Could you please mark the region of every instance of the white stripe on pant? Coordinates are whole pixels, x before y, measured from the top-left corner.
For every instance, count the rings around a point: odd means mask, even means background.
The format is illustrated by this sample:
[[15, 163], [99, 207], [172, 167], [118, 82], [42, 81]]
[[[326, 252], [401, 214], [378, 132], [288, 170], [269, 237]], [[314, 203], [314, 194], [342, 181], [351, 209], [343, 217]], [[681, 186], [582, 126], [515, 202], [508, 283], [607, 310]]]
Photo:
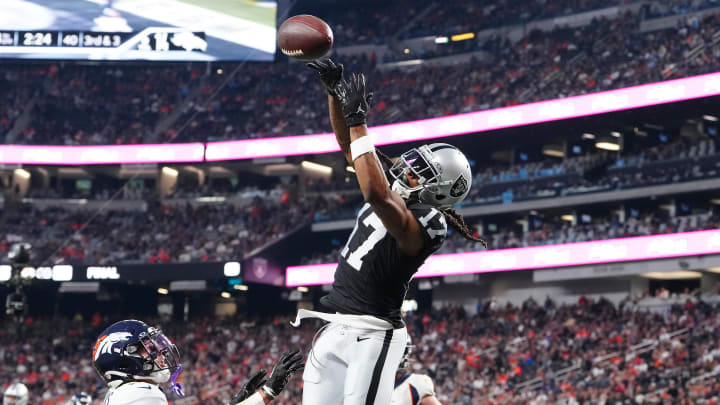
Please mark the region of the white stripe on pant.
[[362, 329], [337, 323], [330, 323], [316, 340], [306, 362], [304, 374], [303, 405], [388, 405], [391, 400], [395, 374], [406, 346], [407, 332], [405, 328], [386, 331], [382, 330]]

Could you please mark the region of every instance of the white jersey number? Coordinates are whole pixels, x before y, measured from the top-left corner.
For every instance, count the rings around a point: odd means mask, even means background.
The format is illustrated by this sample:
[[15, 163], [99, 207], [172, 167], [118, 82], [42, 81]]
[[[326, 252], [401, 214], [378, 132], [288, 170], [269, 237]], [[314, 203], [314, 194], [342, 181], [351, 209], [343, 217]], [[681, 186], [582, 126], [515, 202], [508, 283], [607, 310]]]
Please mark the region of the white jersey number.
[[[387, 234], [387, 230], [382, 222], [374, 212], [361, 221], [363, 225], [373, 230], [366, 240], [361, 243], [353, 252], [350, 252], [350, 244], [353, 240], [360, 225], [360, 221], [357, 222], [345, 246], [341, 252], [341, 256], [346, 259], [346, 262], [357, 271], [360, 271], [364, 258], [375, 245]], [[366, 210], [371, 206], [365, 205], [359, 213], [358, 217], [361, 217]]]

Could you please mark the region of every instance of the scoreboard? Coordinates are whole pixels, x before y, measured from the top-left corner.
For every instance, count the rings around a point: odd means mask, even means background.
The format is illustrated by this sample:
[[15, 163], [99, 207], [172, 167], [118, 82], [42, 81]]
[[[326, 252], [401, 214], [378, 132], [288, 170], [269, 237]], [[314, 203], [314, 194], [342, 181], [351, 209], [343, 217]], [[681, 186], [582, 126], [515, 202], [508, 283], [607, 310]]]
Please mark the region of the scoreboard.
[[130, 32], [61, 31], [41, 30], [27, 31], [0, 31], [0, 57], [17, 57], [23, 55], [44, 55], [49, 58], [126, 60], [131, 59], [166, 60], [212, 60], [216, 59], [206, 53], [208, 46], [205, 33], [172, 27], [150, 27], [136, 33]]
[[0, 31], [0, 47], [109, 47], [118, 47], [132, 35], [125, 33], [78, 32], [48, 31]]

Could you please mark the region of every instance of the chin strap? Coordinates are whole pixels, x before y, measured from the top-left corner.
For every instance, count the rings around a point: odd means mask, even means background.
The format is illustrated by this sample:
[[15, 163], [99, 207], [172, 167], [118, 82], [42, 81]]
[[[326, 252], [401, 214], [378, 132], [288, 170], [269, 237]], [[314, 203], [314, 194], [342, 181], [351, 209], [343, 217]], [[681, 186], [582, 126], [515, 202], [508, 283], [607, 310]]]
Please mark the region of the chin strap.
[[170, 390], [176, 395], [180, 397], [184, 397], [185, 395], [184, 393], [182, 384], [178, 382], [176, 382], [176, 380], [182, 370], [182, 366], [183, 365], [179, 364], [176, 370], [172, 375], [170, 381], [171, 385]]
[[404, 199], [406, 200], [410, 198], [411, 193], [410, 189], [409, 191], [400, 180], [395, 180], [392, 185], [391, 189], [398, 194]]

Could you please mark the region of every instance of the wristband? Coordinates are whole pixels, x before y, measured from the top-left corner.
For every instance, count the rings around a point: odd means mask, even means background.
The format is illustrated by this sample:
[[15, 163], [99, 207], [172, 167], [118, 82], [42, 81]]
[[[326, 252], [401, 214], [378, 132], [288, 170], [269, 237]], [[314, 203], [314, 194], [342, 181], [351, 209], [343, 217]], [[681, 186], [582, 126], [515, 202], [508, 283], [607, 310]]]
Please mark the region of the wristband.
[[266, 385], [262, 387], [263, 392], [269, 397], [269, 398], [274, 399], [278, 394], [275, 393], [271, 388]]
[[370, 136], [364, 136], [357, 139], [351, 143], [350, 147], [351, 151], [351, 156], [353, 162], [359, 157], [364, 154], [369, 153], [374, 153], [375, 149], [374, 145]]

